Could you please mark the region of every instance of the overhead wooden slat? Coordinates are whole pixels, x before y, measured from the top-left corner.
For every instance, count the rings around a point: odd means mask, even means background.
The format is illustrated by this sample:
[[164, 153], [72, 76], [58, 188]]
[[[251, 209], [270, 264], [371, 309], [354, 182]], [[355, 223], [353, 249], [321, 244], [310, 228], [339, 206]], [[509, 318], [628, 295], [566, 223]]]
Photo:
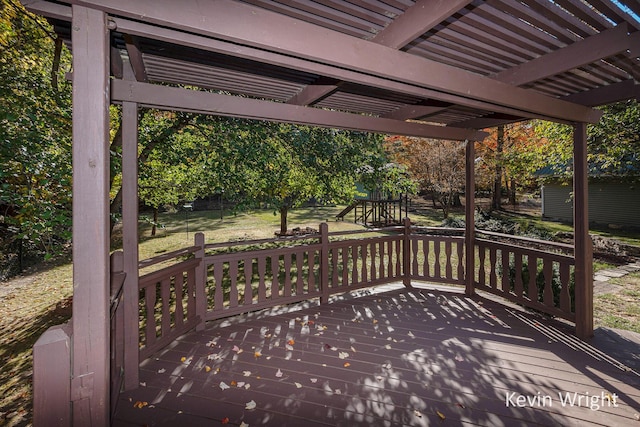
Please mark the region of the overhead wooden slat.
[[628, 26], [624, 23], [616, 27], [567, 46], [528, 62], [501, 72], [493, 76], [498, 80], [515, 85], [519, 85], [562, 73], [581, 66], [612, 56], [629, 49]]
[[457, 11], [471, 3], [472, 0], [418, 0], [417, 2], [371, 39], [371, 41], [386, 46], [399, 49], [405, 46], [410, 42], [431, 29]]

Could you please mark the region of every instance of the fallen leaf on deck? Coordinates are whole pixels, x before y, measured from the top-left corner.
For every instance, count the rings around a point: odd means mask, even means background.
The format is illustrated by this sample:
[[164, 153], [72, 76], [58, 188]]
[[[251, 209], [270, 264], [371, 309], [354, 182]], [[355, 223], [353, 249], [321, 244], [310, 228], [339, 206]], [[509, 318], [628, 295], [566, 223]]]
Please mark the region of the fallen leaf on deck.
[[339, 352], [339, 355], [338, 355], [340, 359], [344, 359], [349, 357], [349, 353], [345, 352]]
[[441, 420], [445, 420], [445, 418], [446, 418], [444, 414], [439, 411], [436, 411], [436, 413]]
[[207, 372], [207, 373], [211, 371], [211, 367], [207, 365], [205, 365], [205, 372]]
[[378, 322], [378, 321], [379, 320], [373, 319], [372, 323], [375, 324], [379, 323]]
[[339, 395], [343, 394], [342, 393], [340, 389], [336, 389], [334, 392], [335, 394]]
[[416, 410], [414, 410], [414, 415], [420, 418], [422, 418], [422, 415], [420, 411]]
[[295, 344], [295, 340], [294, 339], [290, 339], [286, 342], [290, 345], [293, 346]]
[[283, 374], [281, 370], [279, 369], [278, 369], [275, 375], [275, 376], [279, 378], [283, 376]]
[[146, 382], [140, 382], [139, 384], [141, 385], [139, 386], [146, 387]]
[[161, 374], [166, 372], [166, 369], [164, 368], [162, 368], [158, 370], [158, 373]]
[[303, 387], [301, 383], [297, 382], [293, 383], [295, 384], [296, 388], [301, 388]]
[[349, 348], [353, 351], [352, 352], [356, 353], [356, 351], [354, 347], [352, 346]]
[[256, 351], [254, 354], [254, 357], [257, 358], [261, 357], [262, 356], [261, 352]]
[[250, 388], [250, 384], [248, 383], [244, 385], [244, 388], [248, 390]]
[[233, 379], [230, 383], [231, 388], [232, 387], [236, 387], [237, 386], [237, 382], [234, 380]]
[[349, 362], [345, 362], [343, 366], [346, 368], [350, 366], [350, 363]]
[[387, 349], [391, 349], [392, 348], [390, 344], [386, 344], [385, 347]]
[[318, 379], [316, 378], [310, 378], [310, 381], [315, 384], [316, 382], [317, 384]]
[[465, 359], [462, 356], [458, 355], [456, 355], [455, 358], [456, 361], [462, 361]]
[[231, 387], [224, 382], [220, 382], [219, 386], [223, 391], [230, 388]]
[[251, 410], [256, 408], [256, 402], [254, 400], [250, 400], [252, 401], [247, 402], [244, 409]]
[[228, 419], [230, 418], [226, 417], [222, 419], [221, 422], [223, 424], [228, 424], [230, 420]]
[[239, 427], [249, 427], [249, 424], [248, 424], [243, 421], [243, 423], [242, 421]]
[[243, 372], [243, 376], [248, 377], [251, 375], [251, 371], [246, 370], [244, 371]]
[[236, 345], [234, 345], [233, 350], [235, 352], [238, 354], [242, 353], [244, 351], [241, 349]]
[[239, 389], [240, 388], [244, 387], [246, 383], [244, 382], [237, 382], [236, 385]]
[[414, 338], [415, 338], [415, 335], [410, 331], [409, 330], [408, 335], [409, 337]]
[[134, 407], [139, 409], [143, 408], [148, 405], [148, 402], [144, 401], [136, 401], [134, 405]]

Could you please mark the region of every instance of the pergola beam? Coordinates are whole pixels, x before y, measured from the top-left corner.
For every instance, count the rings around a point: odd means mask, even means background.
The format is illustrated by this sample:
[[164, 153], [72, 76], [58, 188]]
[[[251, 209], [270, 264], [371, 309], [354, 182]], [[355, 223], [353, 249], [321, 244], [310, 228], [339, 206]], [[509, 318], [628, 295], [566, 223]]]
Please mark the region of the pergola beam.
[[120, 80], [112, 80], [112, 100], [118, 102], [135, 102], [148, 107], [169, 110], [176, 110], [206, 114], [219, 115], [251, 119], [274, 121], [353, 130], [452, 140], [482, 140], [487, 133], [464, 129], [422, 124], [319, 109], [240, 97], [136, 82], [128, 82]]
[[595, 106], [604, 105], [635, 98], [640, 97], [640, 86], [632, 79], [600, 87], [590, 90], [570, 95], [564, 98], [569, 101], [589, 106]]
[[[128, 0], [113, 0], [106, 4], [98, 0], [77, 0], [81, 4], [132, 18], [144, 17], [147, 22], [237, 43], [238, 52], [247, 46], [269, 51], [277, 51], [284, 55], [381, 77], [385, 79], [431, 89], [437, 94], [451, 94], [466, 99], [485, 102], [526, 112], [527, 116], [543, 115], [559, 120], [594, 123], [599, 120], [601, 113], [586, 107], [555, 99], [536, 92], [515, 87], [460, 69], [383, 46], [259, 8], [232, 0], [221, 0], [214, 2], [199, 2], [195, 0], [186, 0], [178, 3], [143, 0], [132, 2]], [[448, 101], [442, 97], [435, 96], [436, 99]]]
[[622, 23], [615, 27], [579, 41], [562, 48], [496, 74], [492, 77], [502, 82], [517, 86], [529, 83], [568, 71], [626, 51], [630, 46], [630, 39], [628, 35], [628, 27], [626, 23]]
[[371, 41], [378, 44], [396, 49], [402, 48], [418, 37], [442, 22], [456, 12], [468, 5], [473, 0], [418, 0], [418, 1], [390, 23], [373, 37]]

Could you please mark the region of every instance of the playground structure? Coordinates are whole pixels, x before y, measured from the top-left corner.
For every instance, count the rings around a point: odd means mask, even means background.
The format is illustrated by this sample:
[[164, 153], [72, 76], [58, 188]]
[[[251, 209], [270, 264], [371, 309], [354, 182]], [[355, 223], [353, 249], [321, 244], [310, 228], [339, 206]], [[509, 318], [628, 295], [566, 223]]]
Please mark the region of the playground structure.
[[[353, 211], [354, 213], [354, 222], [372, 227], [377, 227], [393, 225], [398, 225], [402, 223], [403, 211], [405, 212], [405, 217], [408, 210], [408, 197], [401, 195], [397, 199], [365, 198], [361, 199], [357, 199], [343, 210], [336, 216], [336, 220], [343, 221], [346, 215]], [[403, 210], [403, 202], [405, 206]]]

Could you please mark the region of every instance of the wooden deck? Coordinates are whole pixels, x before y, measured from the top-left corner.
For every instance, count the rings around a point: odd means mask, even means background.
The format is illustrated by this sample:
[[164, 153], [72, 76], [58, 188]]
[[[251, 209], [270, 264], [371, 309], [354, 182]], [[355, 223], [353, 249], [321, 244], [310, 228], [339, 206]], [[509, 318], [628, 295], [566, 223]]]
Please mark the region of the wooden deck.
[[[209, 323], [205, 331], [188, 333], [141, 364], [140, 388], [121, 394], [113, 422], [114, 426], [195, 426], [236, 425], [310, 426], [489, 425], [493, 426], [572, 425], [640, 426], [640, 374], [571, 335], [570, 327], [481, 296], [467, 298], [455, 288], [403, 288], [390, 286], [382, 289], [361, 291], [358, 297], [335, 297], [333, 303], [319, 306], [314, 302]], [[638, 344], [628, 340], [629, 354], [639, 354]], [[575, 399], [573, 407], [559, 396]], [[611, 336], [602, 341], [611, 344]]]

